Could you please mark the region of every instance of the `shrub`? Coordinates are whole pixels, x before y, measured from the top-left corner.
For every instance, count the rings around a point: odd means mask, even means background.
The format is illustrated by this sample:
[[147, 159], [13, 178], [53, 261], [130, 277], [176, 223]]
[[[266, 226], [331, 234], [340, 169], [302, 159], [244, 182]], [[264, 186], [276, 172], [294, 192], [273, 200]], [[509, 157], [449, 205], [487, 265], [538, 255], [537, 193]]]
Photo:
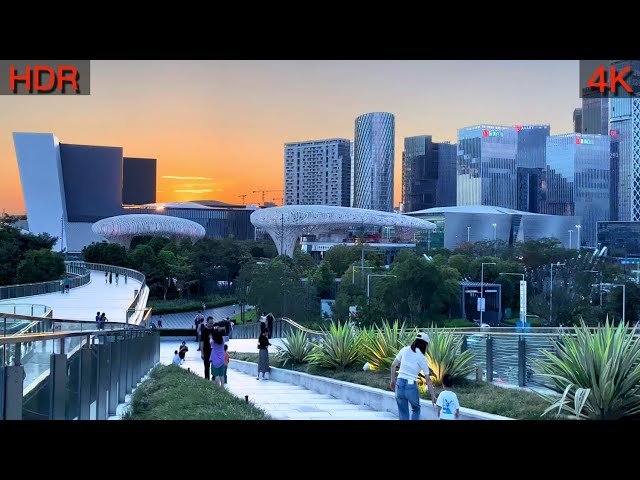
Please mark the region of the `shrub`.
[[541, 375], [549, 379], [551, 389], [563, 395], [559, 398], [539, 394], [552, 405], [541, 415], [556, 411], [556, 415], [565, 412], [578, 418], [591, 419], [616, 419], [640, 413], [640, 338], [628, 332], [625, 325], [621, 324], [617, 327], [610, 325], [607, 317], [605, 326], [593, 332], [581, 318], [581, 326], [575, 328], [574, 335], [564, 332], [555, 343], [555, 352], [543, 350], [544, 360], [534, 360]]
[[360, 331], [351, 324], [338, 322], [337, 324], [332, 321], [328, 330], [323, 328], [323, 336], [319, 342], [314, 342], [312, 352], [308, 355], [309, 363], [327, 368], [339, 368], [343, 370], [348, 366], [354, 363], [359, 359], [361, 346], [364, 337]]
[[282, 340], [284, 347], [277, 346], [276, 358], [281, 361], [284, 367], [287, 363], [300, 364], [305, 362], [312, 351], [313, 347], [312, 343], [308, 339], [307, 334], [303, 331], [297, 329], [288, 333], [284, 339]]
[[473, 359], [473, 353], [470, 351], [461, 352], [461, 347], [463, 340], [462, 336], [456, 335], [453, 331], [449, 331], [445, 329], [431, 328], [426, 330], [430, 338], [427, 356], [432, 378], [436, 384], [440, 384], [444, 374], [448, 373], [455, 379], [465, 378], [475, 369], [471, 363]]
[[397, 320], [391, 325], [385, 320], [380, 328], [374, 326], [363, 335], [362, 352], [363, 360], [369, 363], [371, 370], [389, 370], [399, 350], [412, 342], [416, 332], [416, 328], [408, 328], [404, 322], [400, 326]]

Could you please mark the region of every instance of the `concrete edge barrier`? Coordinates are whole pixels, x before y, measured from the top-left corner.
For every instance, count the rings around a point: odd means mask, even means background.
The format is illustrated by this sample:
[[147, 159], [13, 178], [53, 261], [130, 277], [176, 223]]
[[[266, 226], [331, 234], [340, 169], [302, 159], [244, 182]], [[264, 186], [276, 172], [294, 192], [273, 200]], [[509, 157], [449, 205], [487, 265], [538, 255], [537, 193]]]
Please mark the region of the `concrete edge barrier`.
[[[393, 413], [397, 415], [398, 410], [394, 393], [376, 388], [309, 374], [275, 367], [271, 367], [270, 379], [303, 387], [322, 394], [326, 394], [357, 405], [366, 405], [377, 411]], [[460, 407], [460, 420], [513, 420], [511, 418], [462, 407]], [[234, 369], [257, 377], [257, 363], [231, 359], [229, 367]], [[421, 420], [435, 420], [437, 411], [430, 401], [421, 400]]]

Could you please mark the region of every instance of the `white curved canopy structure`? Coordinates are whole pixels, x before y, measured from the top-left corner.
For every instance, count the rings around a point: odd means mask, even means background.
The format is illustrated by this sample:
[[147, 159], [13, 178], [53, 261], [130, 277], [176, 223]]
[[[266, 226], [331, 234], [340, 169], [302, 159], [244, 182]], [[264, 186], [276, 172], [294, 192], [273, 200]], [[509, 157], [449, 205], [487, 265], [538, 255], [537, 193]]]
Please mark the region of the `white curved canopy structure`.
[[251, 215], [250, 220], [253, 225], [266, 231], [271, 237], [276, 245], [279, 254], [293, 257], [294, 248], [297, 240], [301, 235], [315, 233], [341, 227], [346, 228], [359, 225], [387, 227], [394, 227], [404, 238], [416, 231], [436, 229], [436, 225], [428, 221], [410, 217], [400, 214], [371, 210], [336, 206], [312, 205], [290, 205], [256, 210]]
[[203, 226], [193, 221], [181, 218], [163, 215], [145, 214], [132, 214], [111, 217], [100, 220], [92, 225], [93, 232], [106, 238], [110, 242], [129, 247], [132, 239], [137, 236], [161, 236], [177, 240], [188, 238], [195, 242], [204, 237], [206, 232]]

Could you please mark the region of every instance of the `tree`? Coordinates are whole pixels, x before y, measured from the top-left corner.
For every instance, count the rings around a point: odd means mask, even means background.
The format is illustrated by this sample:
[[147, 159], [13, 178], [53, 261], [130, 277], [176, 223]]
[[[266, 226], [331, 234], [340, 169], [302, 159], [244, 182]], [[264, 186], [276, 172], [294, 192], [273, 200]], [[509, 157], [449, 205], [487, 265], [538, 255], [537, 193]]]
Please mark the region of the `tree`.
[[[625, 285], [625, 294], [626, 298], [625, 305], [625, 319], [627, 323], [632, 325], [639, 320], [640, 296], [640, 287], [634, 283], [627, 283]], [[607, 296], [606, 311], [610, 319], [617, 323], [622, 320], [623, 287], [614, 287]]]
[[309, 253], [303, 252], [297, 248], [294, 252], [293, 261], [293, 268], [296, 273], [301, 276], [306, 276], [310, 272], [314, 271], [316, 266], [315, 262], [313, 258]]
[[456, 269], [462, 277], [468, 277], [470, 274], [470, 264], [471, 260], [467, 255], [461, 254], [454, 254], [449, 257], [448, 262], [449, 266]]
[[315, 287], [317, 295], [322, 299], [327, 299], [333, 297], [333, 286], [335, 281], [336, 275], [331, 269], [327, 261], [322, 261], [312, 277], [312, 281]]
[[100, 243], [93, 243], [83, 248], [82, 253], [86, 262], [126, 267], [129, 267], [129, 259], [127, 251], [124, 246], [113, 243], [102, 242]]
[[61, 253], [53, 252], [49, 249], [43, 249], [37, 250], [33, 250], [26, 253], [24, 260], [20, 261], [18, 268], [18, 275], [17, 279], [19, 283], [32, 283], [48, 281], [60, 279], [65, 272], [64, 257]]
[[353, 263], [360, 258], [361, 250], [347, 245], [337, 245], [325, 252], [323, 260], [328, 263], [332, 271], [336, 273], [337, 276], [342, 276]]

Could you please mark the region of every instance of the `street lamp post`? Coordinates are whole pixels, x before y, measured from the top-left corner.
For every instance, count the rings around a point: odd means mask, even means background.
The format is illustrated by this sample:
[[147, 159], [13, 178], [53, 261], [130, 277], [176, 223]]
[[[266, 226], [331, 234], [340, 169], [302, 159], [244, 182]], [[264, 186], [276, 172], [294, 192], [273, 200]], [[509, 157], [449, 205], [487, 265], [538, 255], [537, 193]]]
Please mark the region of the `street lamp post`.
[[600, 278], [599, 287], [599, 304], [601, 308], [602, 306], [602, 273], [601, 271], [593, 270], [584, 270], [584, 272], [592, 273], [596, 273], [599, 274]]
[[555, 264], [551, 263], [550, 294], [550, 308], [549, 323], [552, 324], [552, 314], [553, 294], [553, 267], [556, 266], [565, 266], [566, 262], [561, 264], [559, 261]]
[[581, 225], [579, 224], [576, 225], [577, 233], [577, 249], [580, 249], [581, 247]]
[[573, 230], [568, 230], [569, 236], [569, 249], [573, 248], [572, 247], [572, 236]]
[[622, 321], [626, 326], [626, 315], [625, 317], [626, 311], [626, 285], [624, 284], [614, 284], [613, 287], [622, 287], [623, 289], [623, 302], [622, 317]]
[[373, 269], [376, 267], [364, 267], [352, 266], [352, 284], [354, 283], [355, 279], [355, 269]]
[[428, 251], [430, 251], [431, 239], [430, 240], [431, 230], [426, 231], [428, 232]]
[[396, 275], [386, 274], [368, 274], [367, 277], [367, 305], [369, 305], [370, 289], [370, 278], [373, 277], [393, 277], [397, 278], [397, 276]]
[[480, 323], [480, 327], [482, 327], [483, 323], [483, 312], [485, 309], [485, 303], [483, 293], [483, 288], [484, 282], [483, 277], [484, 265], [496, 265], [496, 263], [494, 262], [486, 262], [481, 264], [481, 296]]
[[470, 243], [470, 232], [471, 226], [467, 226], [467, 243]]

